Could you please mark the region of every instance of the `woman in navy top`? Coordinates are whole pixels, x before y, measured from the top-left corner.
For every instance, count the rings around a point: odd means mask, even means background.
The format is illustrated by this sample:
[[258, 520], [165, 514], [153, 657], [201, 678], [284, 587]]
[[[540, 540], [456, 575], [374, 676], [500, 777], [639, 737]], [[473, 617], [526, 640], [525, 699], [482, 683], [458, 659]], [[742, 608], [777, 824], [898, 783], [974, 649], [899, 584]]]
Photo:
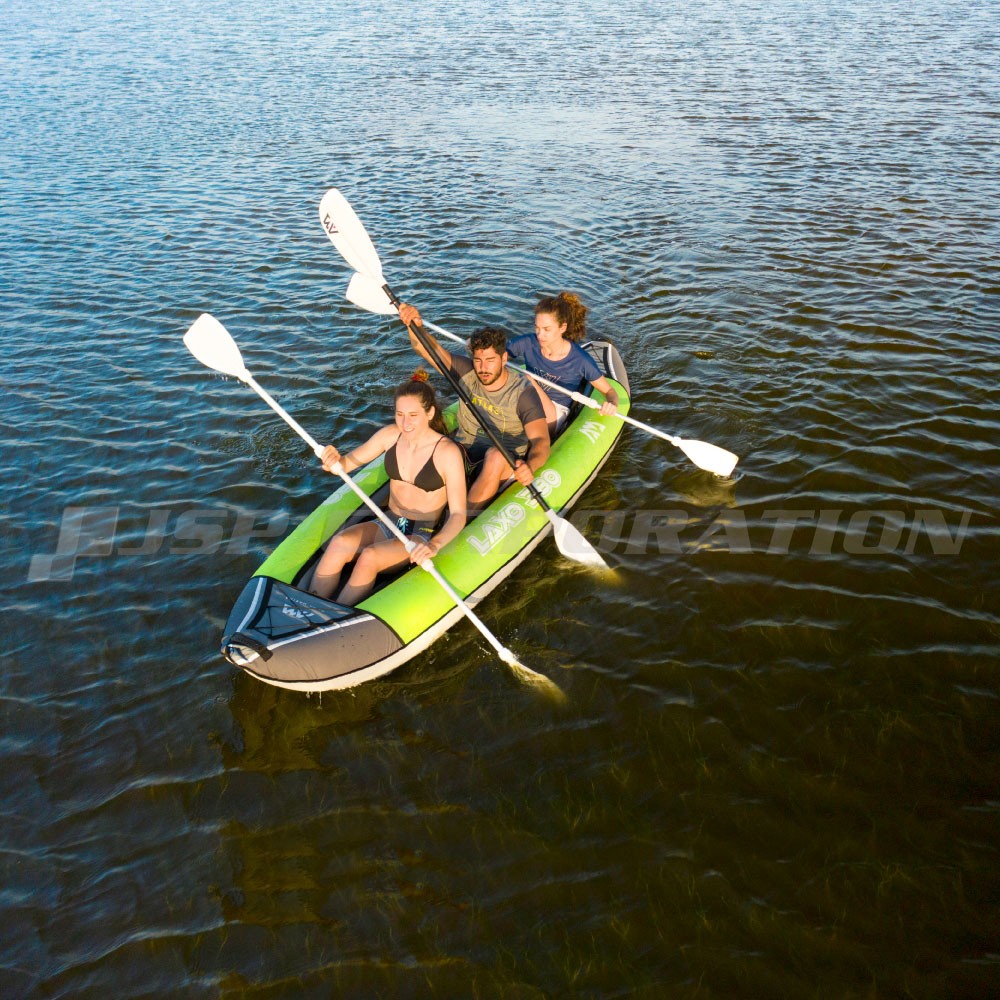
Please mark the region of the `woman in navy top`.
[[[543, 298], [535, 307], [535, 335], [526, 335], [509, 340], [507, 350], [511, 359], [523, 364], [529, 373], [535, 373], [571, 392], [585, 391], [588, 383], [598, 389], [606, 398], [600, 409], [601, 415], [610, 415], [616, 412], [619, 400], [617, 393], [604, 376], [593, 359], [577, 343], [584, 338], [587, 308], [574, 293], [561, 292], [556, 296]], [[556, 390], [538, 386], [552, 434], [563, 423], [569, 410], [569, 398]]]

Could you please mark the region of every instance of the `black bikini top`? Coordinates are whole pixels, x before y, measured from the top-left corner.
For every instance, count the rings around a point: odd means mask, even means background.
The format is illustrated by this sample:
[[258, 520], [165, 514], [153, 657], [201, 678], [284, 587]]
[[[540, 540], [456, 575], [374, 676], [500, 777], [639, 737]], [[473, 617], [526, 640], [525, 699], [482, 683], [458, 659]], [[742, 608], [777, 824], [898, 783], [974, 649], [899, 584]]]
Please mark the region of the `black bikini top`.
[[[430, 456], [410, 484], [425, 492], [432, 492], [444, 487], [445, 483], [433, 462], [433, 456], [439, 443], [445, 438], [441, 437], [435, 444]], [[399, 437], [385, 453], [384, 466], [390, 480], [406, 482], [400, 475], [396, 453], [396, 447]]]

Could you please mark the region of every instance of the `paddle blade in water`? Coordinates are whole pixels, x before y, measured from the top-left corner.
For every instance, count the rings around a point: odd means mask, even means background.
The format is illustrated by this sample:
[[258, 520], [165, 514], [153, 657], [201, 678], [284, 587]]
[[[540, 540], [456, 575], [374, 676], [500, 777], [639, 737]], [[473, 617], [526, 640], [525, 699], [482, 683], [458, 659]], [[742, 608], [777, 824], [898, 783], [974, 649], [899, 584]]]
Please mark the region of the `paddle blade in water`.
[[389, 298], [383, 287], [376, 280], [358, 271], [353, 275], [346, 292], [346, 299], [352, 303], [370, 312], [382, 315], [398, 316], [398, 310]]
[[240, 351], [236, 343], [222, 324], [210, 314], [204, 312], [192, 325], [182, 339], [190, 352], [204, 365], [222, 373], [233, 376], [245, 381], [248, 376]]
[[602, 569], [608, 569], [607, 564], [598, 552], [572, 524], [550, 509], [545, 512], [553, 526], [554, 539], [559, 550], [563, 555], [584, 565]]
[[714, 473], [719, 476], [728, 477], [732, 472], [739, 459], [735, 454], [712, 444], [696, 440], [674, 439], [677, 446], [681, 448], [694, 464], [701, 468]]
[[365, 228], [351, 206], [337, 189], [329, 189], [322, 198], [319, 208], [320, 221], [329, 238], [344, 258], [354, 269], [382, 282], [382, 268], [378, 254]]
[[533, 688], [556, 704], [564, 704], [567, 700], [565, 694], [560, 687], [547, 677], [523, 665], [508, 651], [508, 656], [501, 656], [504, 662], [510, 666], [515, 677], [522, 683]]

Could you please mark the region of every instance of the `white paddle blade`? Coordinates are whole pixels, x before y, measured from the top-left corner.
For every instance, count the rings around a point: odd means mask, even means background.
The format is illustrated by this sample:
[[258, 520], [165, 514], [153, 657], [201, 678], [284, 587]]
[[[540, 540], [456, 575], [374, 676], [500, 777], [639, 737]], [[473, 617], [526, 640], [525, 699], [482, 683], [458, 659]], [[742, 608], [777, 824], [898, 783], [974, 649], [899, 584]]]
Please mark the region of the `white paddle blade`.
[[511, 669], [513, 674], [518, 681], [537, 690], [555, 704], [565, 704], [567, 700], [565, 693], [549, 678], [521, 664], [509, 650], [504, 650], [500, 657]]
[[319, 208], [320, 221], [328, 237], [344, 258], [355, 270], [366, 274], [382, 283], [382, 266], [376, 250], [365, 228], [349, 203], [337, 189], [329, 189], [321, 200]]
[[722, 477], [729, 477], [739, 460], [737, 455], [713, 444], [695, 440], [678, 439], [674, 442], [689, 457], [694, 464], [703, 469]]
[[559, 550], [566, 557], [591, 567], [602, 569], [608, 569], [607, 565], [599, 553], [573, 525], [550, 509], [545, 512], [553, 526], [554, 539]]
[[204, 313], [190, 327], [183, 339], [186, 346], [196, 359], [208, 367], [220, 372], [246, 381], [248, 374], [239, 349], [235, 341], [222, 324], [212, 314]]
[[[421, 568], [430, 573], [457, 606], [488, 641], [503, 662], [510, 666], [515, 676], [524, 683], [532, 684], [555, 701], [564, 701], [565, 697], [559, 687], [543, 675], [532, 670], [521, 663], [511, 651], [502, 645], [483, 623], [468, 604], [464, 602], [441, 575], [430, 558], [420, 563]], [[378, 519], [383, 520], [392, 528], [393, 533], [403, 537], [395, 526], [380, 511]], [[377, 511], [370, 499], [365, 501]], [[412, 547], [412, 543], [407, 542], [408, 549]]]
[[346, 293], [347, 300], [367, 311], [382, 315], [398, 316], [398, 310], [389, 298], [383, 287], [375, 280], [360, 272], [356, 272], [349, 283]]

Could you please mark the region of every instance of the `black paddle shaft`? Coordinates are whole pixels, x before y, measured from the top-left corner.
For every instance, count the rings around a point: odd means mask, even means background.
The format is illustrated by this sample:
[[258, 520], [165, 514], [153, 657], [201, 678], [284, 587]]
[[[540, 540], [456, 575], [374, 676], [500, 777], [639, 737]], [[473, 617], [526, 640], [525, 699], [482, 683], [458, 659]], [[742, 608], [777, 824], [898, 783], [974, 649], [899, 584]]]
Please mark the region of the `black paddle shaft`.
[[[434, 343], [420, 324], [407, 327], [428, 353], [433, 365], [445, 376], [460, 398], [467, 406], [490, 440], [513, 470], [516, 460], [507, 450], [486, 418], [473, 401], [466, 388], [453, 374], [440, 357]], [[534, 498], [545, 511], [552, 510], [532, 481], [527, 487]], [[401, 302], [385, 284], [384, 289], [397, 309]]]

